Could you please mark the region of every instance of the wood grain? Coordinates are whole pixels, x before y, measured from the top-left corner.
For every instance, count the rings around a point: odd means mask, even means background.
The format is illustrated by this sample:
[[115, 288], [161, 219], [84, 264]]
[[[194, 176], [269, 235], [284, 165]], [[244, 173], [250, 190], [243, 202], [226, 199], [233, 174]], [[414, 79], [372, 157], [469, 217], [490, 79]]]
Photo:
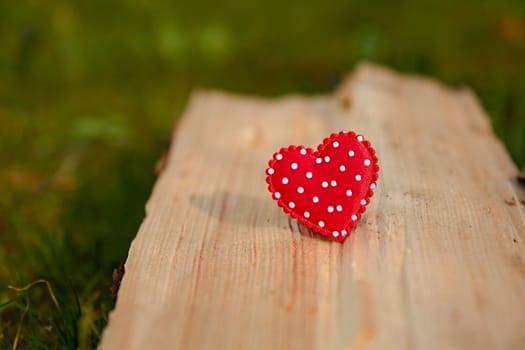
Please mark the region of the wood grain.
[[[131, 246], [117, 304], [102, 339], [101, 349], [520, 349], [525, 347], [525, 207], [521, 204], [515, 178], [518, 171], [491, 129], [490, 122], [470, 90], [453, 90], [431, 80], [399, 74], [377, 66], [361, 65], [332, 96], [290, 96], [273, 100], [211, 92], [195, 93], [175, 132], [166, 165], [147, 204], [147, 214]], [[266, 189], [264, 169], [274, 150], [290, 144], [318, 145], [326, 135], [339, 130], [356, 130], [372, 141], [380, 160], [381, 172], [376, 193], [362, 221], [344, 244], [323, 240], [286, 217], [271, 199]]]

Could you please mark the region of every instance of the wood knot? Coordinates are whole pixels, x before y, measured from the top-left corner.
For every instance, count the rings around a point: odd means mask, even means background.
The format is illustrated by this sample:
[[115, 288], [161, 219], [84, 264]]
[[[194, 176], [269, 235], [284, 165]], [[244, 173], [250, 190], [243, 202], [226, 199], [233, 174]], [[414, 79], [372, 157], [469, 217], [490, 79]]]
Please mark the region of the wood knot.
[[341, 94], [340, 101], [340, 103], [343, 109], [348, 110], [352, 107], [352, 99], [350, 95], [346, 93], [345, 94]]
[[525, 168], [523, 169], [518, 173], [517, 178], [518, 182], [522, 185], [525, 186]]

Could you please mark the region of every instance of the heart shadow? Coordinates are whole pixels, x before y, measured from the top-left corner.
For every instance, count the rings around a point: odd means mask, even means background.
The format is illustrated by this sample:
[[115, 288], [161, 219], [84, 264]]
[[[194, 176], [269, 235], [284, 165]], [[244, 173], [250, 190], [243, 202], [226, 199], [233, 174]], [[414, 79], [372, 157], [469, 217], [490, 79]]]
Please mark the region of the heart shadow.
[[247, 226], [264, 227], [281, 227], [280, 223], [275, 220], [276, 207], [271, 199], [256, 196], [225, 191], [221, 191], [213, 194], [194, 193], [189, 195], [189, 200], [192, 205], [207, 214], [221, 221]]
[[261, 196], [256, 196], [225, 191], [221, 191], [214, 194], [206, 194], [198, 193], [190, 194], [189, 199], [190, 203], [196, 208], [220, 221], [246, 226], [259, 228], [264, 227], [272, 227], [284, 229], [288, 229], [293, 233], [298, 233], [305, 238], [331, 242], [332, 240], [313, 231], [307, 227], [297, 222], [282, 211], [271, 198], [265, 198]]

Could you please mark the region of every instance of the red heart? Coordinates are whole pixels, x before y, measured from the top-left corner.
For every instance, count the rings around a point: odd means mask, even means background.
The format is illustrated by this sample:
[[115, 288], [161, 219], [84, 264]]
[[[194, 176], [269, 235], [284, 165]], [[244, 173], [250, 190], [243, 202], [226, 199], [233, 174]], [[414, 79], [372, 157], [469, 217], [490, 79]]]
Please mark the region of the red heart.
[[318, 147], [317, 151], [301, 146], [290, 146], [273, 155], [273, 159], [269, 161], [269, 167], [266, 171], [268, 187], [273, 197], [283, 209], [287, 213], [300, 222], [313, 230], [341, 242], [345, 240], [364, 212], [375, 187], [379, 169], [375, 152], [368, 141], [353, 132], [341, 132], [328, 137]]

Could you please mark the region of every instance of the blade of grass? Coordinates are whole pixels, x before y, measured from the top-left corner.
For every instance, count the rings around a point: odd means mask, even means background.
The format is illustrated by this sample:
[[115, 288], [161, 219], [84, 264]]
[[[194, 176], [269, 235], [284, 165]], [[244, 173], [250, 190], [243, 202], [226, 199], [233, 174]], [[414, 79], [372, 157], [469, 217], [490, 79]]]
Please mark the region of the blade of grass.
[[8, 288], [20, 292], [29, 290], [31, 288], [37, 284], [42, 283], [46, 284], [49, 294], [54, 304], [59, 311], [60, 311], [60, 306], [56, 297], [54, 293], [50, 282], [44, 279], [40, 279], [34, 281], [30, 283], [24, 287], [16, 287], [9, 285]]
[[21, 333], [22, 325], [25, 317], [29, 309], [30, 304], [29, 301], [28, 301], [21, 315], [21, 317], [18, 325], [16, 334], [14, 340], [12, 348], [12, 350], [16, 350], [17, 348]]

